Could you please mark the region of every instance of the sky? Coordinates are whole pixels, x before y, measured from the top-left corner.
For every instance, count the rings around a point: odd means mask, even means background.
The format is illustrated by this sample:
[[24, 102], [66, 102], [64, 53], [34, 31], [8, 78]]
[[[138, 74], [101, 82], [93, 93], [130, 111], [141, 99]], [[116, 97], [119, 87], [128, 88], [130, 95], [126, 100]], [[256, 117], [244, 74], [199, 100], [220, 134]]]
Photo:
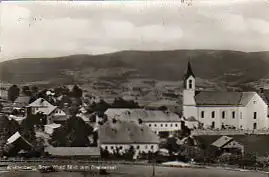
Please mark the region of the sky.
[[190, 49], [201, 49], [232, 50], [249, 52], [258, 51], [269, 51], [269, 1], [263, 0], [192, 0], [192, 3], [181, 3], [181, 0], [175, 1], [156, 1], [113, 1], [103, 2], [99, 1], [93, 2], [78, 1], [66, 2], [31, 1], [25, 2], [19, 1], [11, 2], [5, 1], [0, 3], [0, 43], [1, 47], [0, 58], [0, 62], [6, 60], [18, 58], [33, 57], [52, 57], [79, 54], [100, 54], [126, 50], [167, 50]]

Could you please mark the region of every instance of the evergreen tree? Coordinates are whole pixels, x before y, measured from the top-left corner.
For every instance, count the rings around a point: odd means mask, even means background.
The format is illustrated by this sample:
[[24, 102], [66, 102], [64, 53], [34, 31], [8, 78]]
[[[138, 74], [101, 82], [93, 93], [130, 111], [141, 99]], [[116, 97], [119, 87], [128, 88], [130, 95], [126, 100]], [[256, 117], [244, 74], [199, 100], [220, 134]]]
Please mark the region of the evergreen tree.
[[16, 100], [19, 95], [20, 91], [20, 90], [17, 85], [12, 85], [8, 90], [8, 99], [13, 102]]

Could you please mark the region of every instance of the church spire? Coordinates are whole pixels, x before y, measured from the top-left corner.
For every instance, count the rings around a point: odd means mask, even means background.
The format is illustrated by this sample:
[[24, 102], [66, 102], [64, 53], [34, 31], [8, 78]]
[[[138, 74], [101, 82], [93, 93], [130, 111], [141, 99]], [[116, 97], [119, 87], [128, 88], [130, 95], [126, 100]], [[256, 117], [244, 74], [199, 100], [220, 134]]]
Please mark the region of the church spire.
[[188, 77], [193, 76], [195, 79], [195, 76], [192, 70], [191, 64], [189, 59], [188, 63], [187, 70], [185, 74], [185, 79], [190, 78]]
[[[192, 70], [191, 64], [189, 59], [188, 63], [187, 70], [184, 76], [184, 88], [187, 89], [192, 89], [194, 88], [195, 76]], [[193, 79], [190, 79], [190, 78], [192, 75]]]

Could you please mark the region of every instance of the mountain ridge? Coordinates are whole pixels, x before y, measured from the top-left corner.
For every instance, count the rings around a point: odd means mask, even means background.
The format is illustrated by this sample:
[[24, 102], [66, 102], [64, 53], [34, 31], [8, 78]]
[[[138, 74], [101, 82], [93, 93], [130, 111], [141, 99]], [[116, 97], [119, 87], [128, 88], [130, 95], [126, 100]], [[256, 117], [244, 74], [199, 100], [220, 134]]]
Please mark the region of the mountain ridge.
[[[194, 73], [198, 76], [207, 80], [235, 84], [243, 84], [269, 78], [269, 52], [248, 52], [224, 50], [184, 50], [152, 51], [125, 50], [117, 52], [98, 55], [93, 55], [83, 54], [58, 57], [24, 58], [5, 61], [0, 63], [0, 80], [7, 82], [18, 84], [41, 81], [55, 82], [61, 84], [69, 83], [74, 81], [83, 82], [88, 78], [114, 77], [115, 78], [126, 79], [135, 77], [140, 78], [149, 78], [159, 80], [166, 80], [170, 81], [181, 80], [185, 72], [188, 60], [191, 60]], [[101, 70], [104, 73], [100, 74]]]

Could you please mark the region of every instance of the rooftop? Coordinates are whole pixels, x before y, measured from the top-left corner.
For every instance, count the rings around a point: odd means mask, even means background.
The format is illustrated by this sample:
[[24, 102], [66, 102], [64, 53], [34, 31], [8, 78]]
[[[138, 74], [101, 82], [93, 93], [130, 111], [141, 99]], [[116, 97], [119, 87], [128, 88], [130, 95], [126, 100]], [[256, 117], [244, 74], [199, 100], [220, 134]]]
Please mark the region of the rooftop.
[[114, 124], [111, 120], [108, 120], [105, 124], [100, 127], [99, 130], [100, 143], [103, 144], [139, 144], [139, 143], [143, 144], [147, 143], [148, 144], [158, 144], [160, 140], [159, 139], [159, 138], [150, 128], [143, 124], [138, 124], [138, 122], [132, 121], [117, 120]]
[[140, 119], [145, 122], [173, 122], [180, 121], [180, 119], [178, 115], [174, 113], [167, 111], [155, 110], [137, 109], [115, 109], [111, 108], [113, 109], [108, 109], [105, 113], [108, 117], [109, 118], [114, 118], [134, 120]]
[[245, 106], [253, 97], [256, 93], [257, 92], [230, 92], [212, 91], [198, 91], [197, 93], [196, 91], [195, 100], [197, 105], [226, 105], [241, 106]]
[[213, 141], [212, 145], [217, 147], [220, 148], [221, 148], [227, 144], [234, 139], [231, 137], [225, 136], [223, 136], [221, 137], [214, 142]]

